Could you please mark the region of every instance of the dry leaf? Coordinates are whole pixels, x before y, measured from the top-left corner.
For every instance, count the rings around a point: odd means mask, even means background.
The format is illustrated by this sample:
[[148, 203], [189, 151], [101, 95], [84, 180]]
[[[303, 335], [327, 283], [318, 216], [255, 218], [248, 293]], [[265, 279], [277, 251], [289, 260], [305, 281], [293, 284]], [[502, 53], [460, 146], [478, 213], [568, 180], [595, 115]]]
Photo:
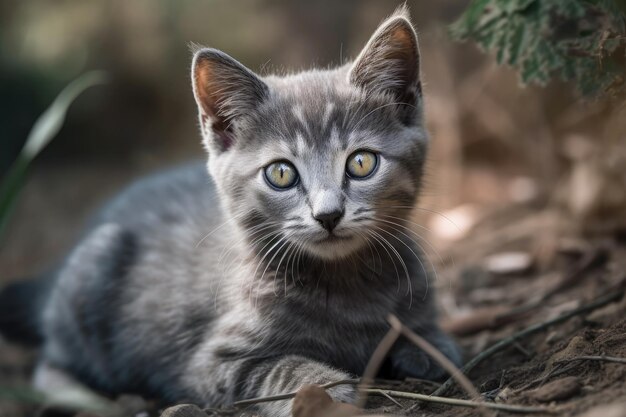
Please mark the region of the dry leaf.
[[353, 417], [363, 414], [363, 410], [349, 404], [334, 402], [324, 389], [316, 385], [305, 385], [299, 390], [294, 399], [292, 412], [294, 417]]

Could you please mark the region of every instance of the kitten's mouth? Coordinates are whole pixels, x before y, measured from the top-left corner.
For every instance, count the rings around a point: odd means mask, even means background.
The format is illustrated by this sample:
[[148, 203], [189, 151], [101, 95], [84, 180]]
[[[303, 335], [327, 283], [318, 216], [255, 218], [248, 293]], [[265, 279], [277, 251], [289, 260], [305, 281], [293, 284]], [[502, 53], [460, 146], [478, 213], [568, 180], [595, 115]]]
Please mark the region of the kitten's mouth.
[[334, 234], [330, 234], [325, 237], [322, 238], [315, 241], [317, 243], [331, 243], [349, 240], [352, 238], [348, 236], [341, 236]]
[[312, 238], [307, 246], [310, 253], [320, 258], [327, 260], [336, 260], [344, 258], [360, 248], [364, 243], [354, 235], [349, 234], [345, 235], [339, 235], [334, 233], [330, 233], [321, 238]]

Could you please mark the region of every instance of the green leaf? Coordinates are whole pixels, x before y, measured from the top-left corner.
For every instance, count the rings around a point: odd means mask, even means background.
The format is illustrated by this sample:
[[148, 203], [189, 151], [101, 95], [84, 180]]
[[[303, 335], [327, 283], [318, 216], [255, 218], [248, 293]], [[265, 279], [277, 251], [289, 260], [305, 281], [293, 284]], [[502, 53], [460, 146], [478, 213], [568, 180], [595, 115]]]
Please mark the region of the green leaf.
[[105, 82], [106, 78], [104, 72], [94, 71], [83, 75], [68, 85], [56, 98], [47, 110], [37, 119], [30, 132], [25, 144], [16, 160], [11, 167], [0, 187], [0, 238], [16, 199], [22, 187], [29, 166], [32, 161], [50, 142], [56, 136], [63, 124], [69, 107], [76, 97], [88, 88]]
[[544, 85], [554, 78], [574, 81], [582, 94], [599, 94], [609, 91], [616, 96], [618, 91], [626, 95], [626, 84], [622, 79], [626, 70], [622, 51], [626, 51], [626, 0], [477, 0], [471, 2], [463, 14], [451, 27], [451, 34], [457, 39], [464, 40], [471, 39], [483, 49], [494, 54], [498, 64], [507, 63], [519, 71], [523, 84], [536, 83]]
[[106, 79], [105, 73], [98, 71], [94, 71], [83, 75], [69, 84], [57, 97], [48, 109], [37, 119], [30, 132], [21, 154], [30, 161], [54, 138], [61, 128], [64, 122], [69, 106], [76, 98], [80, 94], [88, 88], [92, 86], [104, 83]]

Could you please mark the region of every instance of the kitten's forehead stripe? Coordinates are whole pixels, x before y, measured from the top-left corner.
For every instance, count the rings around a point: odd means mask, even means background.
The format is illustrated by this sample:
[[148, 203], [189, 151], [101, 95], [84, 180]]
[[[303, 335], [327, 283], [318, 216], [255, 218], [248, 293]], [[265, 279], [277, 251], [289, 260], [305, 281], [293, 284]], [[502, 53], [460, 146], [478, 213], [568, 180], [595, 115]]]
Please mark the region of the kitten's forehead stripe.
[[309, 121], [305, 116], [303, 109], [301, 105], [296, 104], [293, 108], [292, 112], [296, 119], [301, 125], [301, 127], [306, 133], [310, 132]]
[[326, 107], [322, 120], [322, 127], [326, 127], [330, 119], [330, 117], [333, 111], [334, 111], [335, 105], [333, 102], [327, 102]]
[[295, 137], [296, 137], [295, 144], [292, 145], [292, 151], [294, 155], [294, 156], [299, 157], [303, 156], [306, 152], [307, 148], [307, 143], [304, 138], [304, 134], [301, 132], [296, 132]]
[[327, 151], [346, 149], [349, 145], [347, 140], [355, 129], [370, 131], [374, 134], [388, 134], [393, 127], [397, 106], [391, 106], [381, 98], [367, 96], [357, 89], [348, 85], [336, 85], [337, 79], [343, 80], [332, 71], [323, 76], [318, 72], [295, 75], [289, 84], [285, 80], [273, 86], [276, 90], [270, 99], [260, 109], [265, 120], [271, 120], [271, 123], [261, 123], [259, 135], [292, 144], [292, 153], [302, 156], [304, 147], [317, 153]]

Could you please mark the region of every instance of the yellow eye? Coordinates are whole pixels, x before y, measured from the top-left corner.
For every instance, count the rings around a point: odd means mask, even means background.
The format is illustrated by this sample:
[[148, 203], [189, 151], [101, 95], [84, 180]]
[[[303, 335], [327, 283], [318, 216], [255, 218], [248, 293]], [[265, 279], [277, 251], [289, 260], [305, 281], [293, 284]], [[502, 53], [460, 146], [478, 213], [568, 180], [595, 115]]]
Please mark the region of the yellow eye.
[[286, 161], [280, 161], [269, 164], [264, 170], [266, 179], [271, 186], [278, 189], [286, 189], [295, 185], [298, 179], [298, 174], [294, 166], [290, 163]]
[[377, 155], [371, 152], [362, 150], [353, 153], [347, 160], [346, 169], [347, 173], [350, 177], [359, 179], [367, 177], [373, 173], [377, 165]]

